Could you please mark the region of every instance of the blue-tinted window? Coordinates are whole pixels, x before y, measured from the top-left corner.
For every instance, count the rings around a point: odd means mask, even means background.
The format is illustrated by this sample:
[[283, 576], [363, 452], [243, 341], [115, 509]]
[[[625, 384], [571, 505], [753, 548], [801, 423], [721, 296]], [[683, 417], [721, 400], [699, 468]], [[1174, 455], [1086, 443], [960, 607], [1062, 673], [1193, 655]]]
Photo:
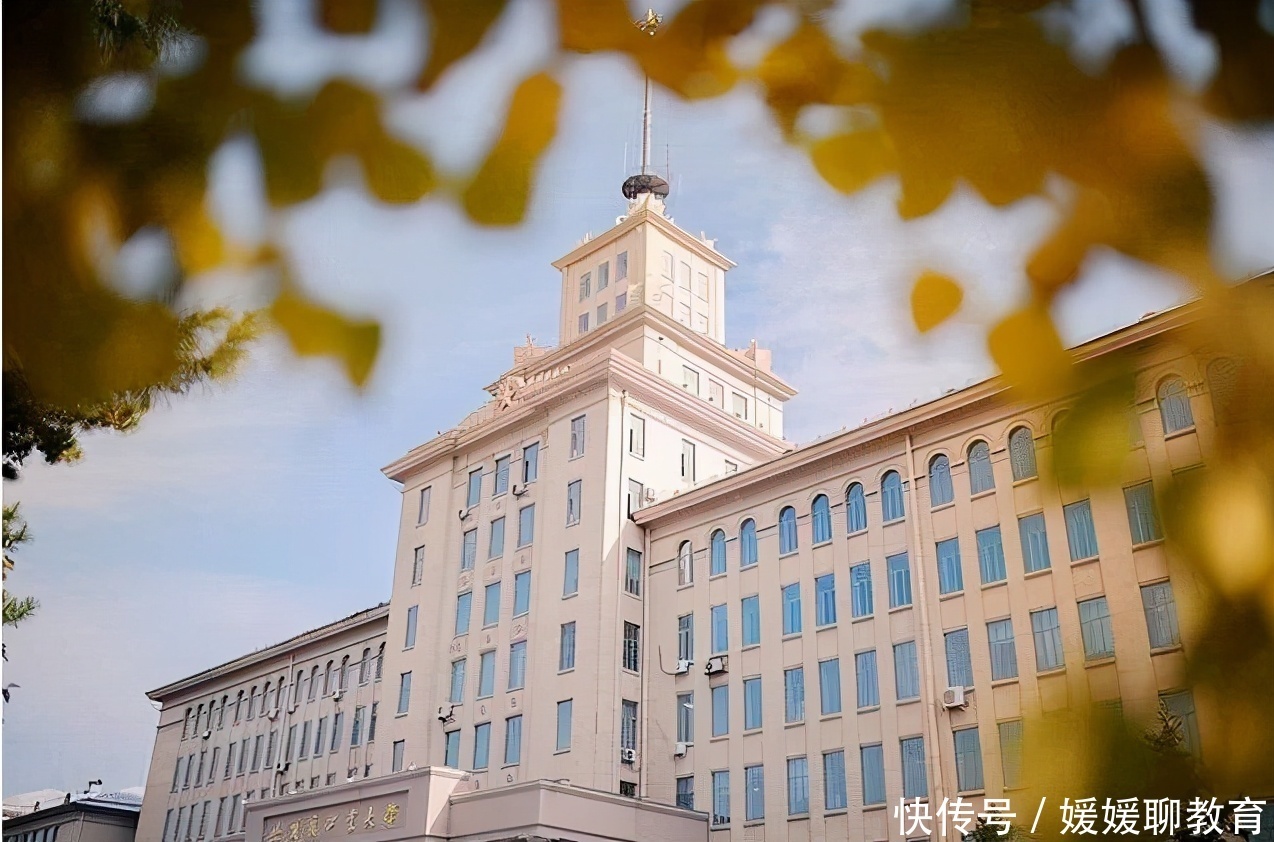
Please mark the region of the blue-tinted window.
[[744, 730], [750, 730], [761, 728], [763, 723], [763, 705], [761, 677], [754, 677], [743, 680], [744, 698]]
[[789, 723], [803, 720], [805, 715], [805, 695], [804, 674], [802, 666], [785, 670], [784, 675], [785, 699], [785, 722]]
[[1050, 608], [1030, 613], [1034, 638], [1037, 668], [1040, 672], [1062, 667], [1064, 663], [1063, 650], [1057, 608]]
[[711, 688], [712, 736], [721, 736], [729, 733], [729, 685], [723, 684]]
[[863, 799], [864, 806], [876, 805], [885, 803], [885, 783], [883, 757], [883, 747], [878, 744], [860, 747], [862, 771]]
[[1019, 427], [1012, 431], [1009, 438], [1009, 451], [1011, 467], [1014, 480], [1018, 481], [1032, 478], [1038, 475], [1033, 435], [1029, 429], [1024, 427]]
[[726, 537], [724, 531], [717, 530], [712, 533], [710, 540], [710, 575], [716, 575], [725, 573], [727, 569], [726, 552]]
[[968, 464], [970, 480], [970, 493], [975, 495], [993, 489], [995, 485], [990, 455], [990, 448], [986, 442], [975, 442], [968, 450]]
[[745, 647], [760, 644], [761, 632], [761, 627], [759, 615], [759, 599], [757, 595], [745, 597], [741, 600], [742, 630], [742, 638], [741, 645]]
[[987, 624], [990, 655], [992, 680], [1002, 680], [1018, 677], [1014, 630], [1010, 618], [991, 622]]
[[931, 505], [935, 507], [952, 502], [954, 498], [954, 493], [948, 456], [939, 454], [931, 460], [929, 468], [929, 485]]
[[920, 696], [917, 654], [915, 641], [908, 641], [894, 645], [894, 656], [896, 687], [896, 698], [900, 701], [916, 698]]
[[819, 662], [820, 698], [820, 710], [823, 715], [838, 713], [842, 711], [840, 670], [838, 657]]
[[999, 525], [980, 530], [975, 533], [977, 543], [982, 584], [988, 584], [1005, 580], [1007, 576], [1000, 529]]
[[757, 535], [755, 521], [748, 519], [743, 522], [740, 531], [740, 567], [746, 567], [756, 564], [758, 560]]
[[802, 631], [801, 600], [799, 583], [794, 583], [784, 587], [782, 591], [783, 615], [783, 635], [794, 634]]
[[982, 790], [984, 786], [981, 749], [978, 729], [975, 727], [954, 731], [954, 739], [958, 791], [965, 792]]
[[958, 539], [952, 538], [937, 543], [936, 548], [940, 594], [956, 593], [963, 590], [963, 582]]
[[1025, 572], [1030, 573], [1050, 568], [1051, 564], [1049, 554], [1046, 529], [1043, 512], [1019, 518], [1019, 528], [1023, 554]]
[[820, 627], [836, 623], [837, 619], [835, 591], [835, 575], [830, 573], [815, 578], [816, 602], [816, 625]]
[[847, 791], [843, 750], [828, 751], [823, 756], [824, 788], [824, 806], [826, 811], [842, 810], [847, 808]]
[[900, 740], [903, 771], [903, 792], [904, 798], [922, 798], [927, 797], [927, 779], [923, 736]]
[[712, 606], [710, 610], [712, 650], [713, 654], [726, 652], [728, 648], [728, 613], [726, 604]]
[[1075, 561], [1097, 557], [1099, 553], [1089, 499], [1063, 506], [1071, 561]]
[[779, 523], [780, 556], [797, 551], [798, 546], [796, 510], [792, 507], [786, 507], [780, 512]]
[[881, 486], [883, 521], [888, 522], [900, 519], [905, 516], [905, 509], [902, 482], [898, 472], [890, 471], [883, 477]]
[[1115, 654], [1110, 614], [1105, 596], [1078, 602], [1082, 637], [1086, 660], [1110, 657]]
[[819, 495], [813, 500], [812, 511], [813, 542], [817, 544], [831, 540], [832, 534], [830, 506], [828, 498], [824, 495]]
[[854, 618], [868, 616], [873, 613], [873, 601], [870, 568], [870, 563], [864, 562], [850, 568], [851, 594], [851, 611]]
[[864, 489], [861, 484], [855, 483], [849, 486], [846, 495], [846, 506], [847, 532], [851, 534], [865, 530], [867, 526], [867, 518]]
[[947, 664], [948, 686], [955, 687], [973, 687], [973, 680], [967, 629], [958, 629], [945, 634], [945, 649]]
[[896, 608], [912, 604], [912, 597], [908, 554], [904, 552], [886, 558], [889, 585], [890, 601], [890, 608]]
[[876, 652], [873, 650], [856, 654], [855, 659], [857, 694], [857, 707], [861, 709], [879, 705], [879, 694]]

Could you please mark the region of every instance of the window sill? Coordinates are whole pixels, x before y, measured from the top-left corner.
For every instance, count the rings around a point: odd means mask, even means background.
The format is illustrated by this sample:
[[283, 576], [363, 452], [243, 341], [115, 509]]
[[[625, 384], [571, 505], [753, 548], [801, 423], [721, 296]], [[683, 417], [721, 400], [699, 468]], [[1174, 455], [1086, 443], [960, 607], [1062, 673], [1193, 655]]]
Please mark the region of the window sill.
[[578, 521], [568, 522], [565, 524], [565, 528], [569, 528], [574, 527], [579, 525], [580, 521], [576, 520]]
[[957, 794], [963, 796], [969, 796], [980, 797], [985, 796], [986, 791], [983, 787], [978, 789], [966, 790], [957, 790]]
[[564, 675], [572, 673], [576, 670], [572, 667], [567, 669], [560, 669], [557, 674], [560, 675]]
[[762, 733], [763, 729], [763, 725], [751, 728], [745, 727], [743, 731], [743, 736], [748, 736], [756, 734]]
[[744, 828], [757, 827], [763, 827], [766, 821], [762, 818], [763, 819], [754, 819], [745, 821], [743, 825]]
[[1166, 441], [1186, 436], [1197, 432], [1197, 427], [1192, 425], [1169, 433], [1165, 432], [1164, 435], [1164, 440]]
[[638, 453], [631, 451], [628, 451], [628, 455], [633, 458], [644, 462], [644, 452]]
[[991, 687], [995, 688], [1003, 686], [1008, 686], [1020, 683], [1020, 678], [1016, 676], [992, 680]]
[[[402, 647], [404, 652], [413, 650], [415, 648], [415, 644], [411, 644], [413, 645]], [[360, 687], [366, 685], [366, 682], [360, 682], [359, 685]]]
[[816, 625], [816, 632], [831, 631], [835, 631], [837, 628], [837, 622], [834, 621], [829, 623], [821, 625]]
[[915, 606], [909, 603], [910, 604], [901, 605], [890, 608], [887, 613], [891, 614], [898, 613], [907, 610], [911, 609]]
[[553, 753], [555, 756], [565, 754], [570, 752], [571, 748], [566, 748], [564, 749], [556, 749]]
[[563, 594], [561, 598], [563, 600], [571, 599], [576, 597], [580, 594], [578, 591], [571, 593], [567, 594]]
[[785, 730], [790, 729], [796, 728], [804, 726], [805, 722], [803, 719], [797, 721], [789, 722], [785, 722], [784, 725]]
[[727, 741], [729, 738], [729, 734], [714, 735], [709, 738], [709, 742], [712, 743]]
[[931, 506], [931, 513], [939, 512], [948, 509], [953, 508], [955, 504], [954, 499], [949, 501]]
[[1014, 480], [1011, 487], [1016, 488], [1034, 482], [1038, 482], [1039, 478], [1037, 473], [1037, 475]]
[[728, 571], [723, 571], [718, 573], [710, 574], [709, 581], [713, 581], [724, 578], [727, 576]]
[[1061, 675], [1066, 673], [1066, 665], [1060, 666], [1043, 670], [1037, 670], [1037, 676], [1041, 677], [1046, 676]]
[[758, 561], [753, 561], [746, 564], [740, 564], [740, 570], [749, 570], [754, 568], [758, 566]]
[[760, 643], [755, 643], [742, 646], [741, 651], [748, 651], [757, 649], [760, 647]]
[[851, 618], [851, 625], [860, 623], [868, 621], [874, 619], [874, 612], [873, 614], [869, 614], [858, 617]]
[[946, 601], [964, 596], [964, 591], [962, 590], [941, 594], [940, 593], [939, 602]]
[[895, 518], [890, 520], [886, 520], [882, 522], [882, 526], [887, 526], [904, 522], [906, 518], [904, 514], [904, 516]]
[[1153, 648], [1151, 648], [1150, 653], [1152, 656], [1164, 654], [1168, 654], [1182, 651], [1183, 648], [1181, 643], [1176, 643], [1168, 646]]
[[627, 597], [640, 601], [642, 598], [640, 593], [635, 593], [629, 590], [625, 589], [623, 594]]
[[1157, 538], [1149, 541], [1131, 545], [1134, 551], [1155, 547], [1164, 543], [1164, 538]]
[[992, 496], [995, 494], [996, 489], [993, 487], [970, 495], [970, 500], [976, 500]]
[[881, 811], [885, 810], [888, 806], [885, 804], [874, 804], [868, 805], [864, 804], [861, 809], [862, 813]]
[[524, 611], [520, 613], [513, 614], [511, 619], [516, 619], [522, 617], [529, 616], [529, 609], [528, 611]]
[[[1116, 659], [1114, 655], [1107, 655], [1096, 658], [1085, 660], [1084, 665], [1085, 669], [1093, 668], [1114, 663]], [[1152, 650], [1152, 655], [1156, 653]]]
[[1100, 561], [1098, 554], [1080, 559], [1075, 559], [1071, 561], [1071, 566], [1074, 567]]
[[694, 583], [692, 580], [688, 582], [682, 583], [677, 586], [677, 590], [683, 590], [688, 589], [693, 587]]
[[778, 558], [781, 560], [786, 558], [790, 558], [799, 555], [799, 548], [779, 555]]
[[500, 769], [503, 770], [509, 769], [516, 768], [520, 766], [520, 762], [515, 763], [509, 763], [501, 765]]
[[827, 546], [832, 543], [832, 539], [828, 537], [828, 539], [820, 541], [814, 542], [811, 546], [815, 548]]
[[1051, 574], [1052, 570], [1051, 566], [1025, 573], [1024, 575], [1024, 579], [1038, 578], [1042, 576]]
[[832, 808], [834, 809], [825, 810], [823, 816], [827, 817], [847, 815], [847, 808]]
[[534, 541], [524, 544], [520, 544], [515, 547], [515, 550], [522, 550], [527, 549], [531, 547]]
[[794, 815], [790, 815], [786, 818], [788, 822], [804, 821], [808, 821], [810, 818], [808, 811]]
[[847, 533], [846, 537], [849, 538], [865, 535], [869, 531], [865, 528], [851, 532]]
[[980, 587], [983, 592], [993, 588], [1007, 586], [1007, 578], [983, 584]]
[[824, 714], [820, 715], [819, 721], [824, 722], [834, 720], [838, 720], [842, 718], [842, 712], [833, 712], [835, 713]]
[[784, 634], [781, 639], [782, 641], [786, 641], [795, 639], [799, 639], [803, 633], [802, 631], [797, 631], [793, 632], [789, 632]]

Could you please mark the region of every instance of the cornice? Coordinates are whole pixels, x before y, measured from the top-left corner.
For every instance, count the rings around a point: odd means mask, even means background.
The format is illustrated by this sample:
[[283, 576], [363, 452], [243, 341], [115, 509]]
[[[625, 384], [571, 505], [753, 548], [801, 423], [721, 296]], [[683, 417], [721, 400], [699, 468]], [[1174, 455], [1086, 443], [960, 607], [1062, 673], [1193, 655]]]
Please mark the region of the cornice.
[[662, 215], [644, 207], [633, 210], [619, 223], [596, 237], [591, 238], [551, 264], [554, 268], [561, 270], [576, 262], [591, 252], [619, 238], [644, 222], [651, 224], [667, 236], [723, 270], [729, 270], [737, 265], [707, 243], [685, 231]]
[[693, 331], [661, 312], [643, 304], [641, 308], [649, 313], [651, 322], [665, 332], [670, 332], [708, 357], [721, 364], [727, 371], [744, 380], [753, 377], [764, 385], [777, 396], [786, 401], [797, 394], [797, 390], [781, 378], [754, 365], [750, 365], [728, 348]]

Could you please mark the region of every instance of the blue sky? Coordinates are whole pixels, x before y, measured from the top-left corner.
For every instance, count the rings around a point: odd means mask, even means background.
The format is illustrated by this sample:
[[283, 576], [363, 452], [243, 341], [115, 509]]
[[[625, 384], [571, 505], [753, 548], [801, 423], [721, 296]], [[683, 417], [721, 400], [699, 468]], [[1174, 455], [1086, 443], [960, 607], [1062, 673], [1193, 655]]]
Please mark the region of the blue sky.
[[[73, 466], [29, 465], [21, 482], [5, 484], [5, 501], [21, 500], [34, 535], [8, 585], [42, 602], [37, 618], [4, 635], [10, 655], [3, 680], [21, 685], [4, 711], [4, 792], [79, 787], [100, 776], [109, 790], [144, 781], [157, 718], [145, 691], [384, 600], [388, 596], [399, 508], [397, 491], [378, 468], [461, 419], [487, 397], [480, 389], [511, 366], [511, 349], [529, 333], [542, 342], [556, 342], [559, 277], [549, 264], [587, 234], [603, 232], [625, 208], [618, 187], [639, 155], [641, 81], [624, 61], [589, 57], [565, 65], [565, 109], [526, 224], [511, 230], [476, 230], [443, 200], [390, 210], [365, 197], [356, 170], [336, 165], [324, 195], [279, 217], [264, 214], [250, 149], [232, 144], [214, 165], [214, 203], [231, 232], [248, 239], [276, 225], [307, 287], [336, 306], [380, 320], [385, 330], [381, 361], [365, 394], [355, 394], [330, 362], [294, 359], [278, 340], [265, 340], [239, 378], [156, 409], [134, 434], [89, 436], [83, 462]], [[728, 275], [727, 340], [737, 348], [754, 338], [773, 349], [775, 369], [802, 392], [788, 405], [789, 438], [805, 441], [993, 373], [984, 349], [985, 327], [1023, 295], [1020, 265], [1057, 213], [1044, 198], [997, 210], [962, 192], [931, 217], [903, 225], [892, 210], [897, 186], [887, 179], [848, 199], [825, 187], [804, 158], [784, 145], [749, 91], [691, 106], [657, 95], [654, 162], [671, 167], [670, 215], [683, 228], [708, 234], [740, 266]], [[498, 128], [498, 114], [517, 74], [537, 65], [551, 24], [542, 1], [517, 3], [477, 59], [455, 70], [436, 93], [389, 107], [390, 125], [452, 169], [472, 168]], [[381, 29], [363, 45], [316, 38], [288, 14], [298, 3], [272, 3], [269, 33], [245, 62], [246, 73], [280, 91], [306, 90], [333, 71], [387, 86], [412, 73], [425, 27], [404, 4], [387, 3]], [[1237, 277], [1274, 264], [1268, 225], [1274, 202], [1274, 133], [1240, 135], [1211, 128], [1201, 142], [1221, 200], [1216, 254], [1227, 271]], [[1104, 332], [1181, 299], [1182, 287], [1114, 255], [1093, 259], [1079, 288], [1058, 304], [1057, 315], [1073, 342]], [[912, 330], [906, 304], [911, 279], [926, 266], [946, 270], [969, 285], [961, 316], [922, 340]], [[233, 277], [210, 277], [194, 285], [187, 302], [254, 306], [251, 288]], [[867, 23], [861, 2], [843, 19], [848, 31]], [[885, 9], [892, 16], [935, 4], [915, 0]], [[760, 28], [757, 44], [783, 29], [777, 19]]]

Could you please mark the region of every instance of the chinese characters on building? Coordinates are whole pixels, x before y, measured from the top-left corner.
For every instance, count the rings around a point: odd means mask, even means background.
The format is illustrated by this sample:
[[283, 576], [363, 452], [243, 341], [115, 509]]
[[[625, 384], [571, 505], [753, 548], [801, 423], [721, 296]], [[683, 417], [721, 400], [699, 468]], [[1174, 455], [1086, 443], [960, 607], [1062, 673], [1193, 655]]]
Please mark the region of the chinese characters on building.
[[351, 807], [347, 810], [343, 807], [337, 812], [312, 815], [295, 819], [276, 821], [266, 820], [261, 842], [300, 842], [342, 836], [395, 827], [400, 818], [401, 808], [396, 802], [387, 802], [382, 808], [375, 805]]

